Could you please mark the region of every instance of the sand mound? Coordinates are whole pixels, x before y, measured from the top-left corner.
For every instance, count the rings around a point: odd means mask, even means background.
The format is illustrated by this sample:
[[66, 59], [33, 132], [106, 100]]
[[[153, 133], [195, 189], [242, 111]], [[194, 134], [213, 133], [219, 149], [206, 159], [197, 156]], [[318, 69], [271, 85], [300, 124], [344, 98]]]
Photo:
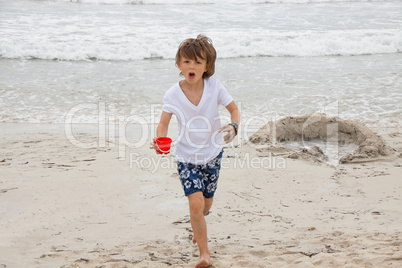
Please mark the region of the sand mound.
[[[312, 114], [296, 117], [286, 117], [275, 122], [271, 122], [263, 127], [257, 132], [250, 137], [249, 141], [254, 144], [264, 144], [271, 148], [284, 147], [280, 142], [297, 141], [322, 140], [328, 142], [340, 144], [348, 144], [353, 143], [359, 146], [354, 152], [341, 158], [339, 163], [360, 162], [364, 162], [388, 158], [393, 155], [393, 151], [382, 139], [366, 126], [356, 121], [348, 120], [344, 120], [337, 117], [330, 117], [323, 114]], [[306, 151], [300, 153], [316, 156], [314, 153]], [[294, 154], [292, 158], [297, 158]], [[319, 151], [315, 148], [315, 152]]]

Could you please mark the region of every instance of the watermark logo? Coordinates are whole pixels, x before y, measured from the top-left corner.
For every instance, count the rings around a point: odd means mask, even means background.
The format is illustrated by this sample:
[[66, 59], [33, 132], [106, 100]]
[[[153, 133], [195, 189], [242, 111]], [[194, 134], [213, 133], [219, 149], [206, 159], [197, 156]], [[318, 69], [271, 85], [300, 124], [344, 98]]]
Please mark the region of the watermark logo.
[[[123, 116], [108, 108], [108, 104], [104, 102], [97, 103], [84, 103], [72, 107], [65, 117], [65, 134], [70, 143], [81, 148], [117, 148], [119, 160], [126, 160], [128, 149], [137, 149], [145, 146], [149, 148], [151, 139], [153, 138], [161, 111], [161, 105], [149, 104], [147, 116], [135, 114], [127, 116]], [[212, 147], [219, 148], [221, 143], [217, 140], [222, 138], [222, 134], [218, 133], [216, 125], [231, 123], [231, 119], [227, 114], [211, 119], [201, 116], [191, 117], [185, 114], [177, 107], [172, 106], [168, 108], [175, 110], [175, 114], [178, 119], [179, 132], [174, 142], [178, 141], [183, 142], [193, 147], [200, 148]], [[276, 124], [278, 116], [269, 117], [253, 116], [242, 121], [239, 126], [236, 146], [239, 147], [263, 126], [269, 129], [273, 146], [276, 146], [277, 139], [276, 134]], [[86, 142], [79, 139], [74, 133], [74, 119], [89, 112], [96, 118], [97, 140]], [[281, 168], [284, 164], [273, 163], [279, 157], [246, 157], [235, 157], [231, 164], [236, 168]], [[130, 153], [129, 158], [130, 167], [155, 170], [155, 168], [172, 167], [171, 163], [164, 158], [141, 158], [137, 153]], [[328, 147], [332, 150], [331, 155], [338, 156], [338, 123], [328, 123], [324, 138], [326, 145], [323, 151], [327, 153]], [[313, 114], [303, 123], [301, 141], [306, 148], [310, 139], [305, 130], [311, 131], [311, 127], [321, 120], [321, 116]], [[337, 101], [327, 105], [318, 112], [338, 116], [339, 107]], [[238, 106], [241, 113], [243, 103], [239, 102]], [[134, 125], [135, 131], [129, 131]], [[255, 146], [249, 142], [249, 146]]]
[[[151, 104], [148, 108], [148, 116], [138, 115], [123, 116], [107, 109], [108, 105], [103, 101], [98, 103], [86, 103], [77, 105], [71, 108], [65, 116], [65, 134], [67, 139], [75, 146], [82, 148], [111, 148], [118, 147], [118, 158], [125, 161], [128, 148], [136, 149], [145, 146], [149, 146], [150, 141], [156, 131], [157, 120], [161, 113], [160, 105]], [[187, 117], [177, 106], [170, 105], [169, 109], [173, 109], [183, 127], [179, 126], [180, 130], [175, 140], [185, 141], [188, 145], [197, 148], [205, 148], [211, 146], [219, 149], [220, 145], [218, 139], [220, 139], [222, 134], [217, 131], [216, 126], [221, 124], [223, 125], [231, 122], [231, 117], [224, 115], [216, 117], [211, 120], [204, 116]], [[97, 134], [97, 140], [89, 142], [81, 141], [74, 133], [74, 120], [84, 113], [92, 114], [96, 118]], [[254, 116], [249, 118], [240, 124], [237, 138], [238, 146], [242, 146], [242, 141], [248, 140], [253, 133], [259, 129], [255, 125], [264, 125], [268, 123], [268, 119], [262, 117]], [[133, 131], [129, 134], [130, 125], [135, 127], [135, 134]], [[199, 137], [204, 135], [207, 139], [200, 141]], [[238, 106], [241, 114], [242, 105], [239, 101]]]
[[[225, 157], [221, 159], [221, 169], [286, 169], [286, 162], [285, 158], [281, 157], [276, 157], [271, 154], [262, 157], [260, 156], [253, 156], [248, 153], [243, 155], [236, 153], [229, 158]], [[129, 154], [129, 163], [130, 169], [136, 169], [147, 170], [153, 173], [160, 169], [174, 169], [176, 166], [176, 162], [175, 158], [171, 157], [144, 157], [143, 155], [134, 152]]]
[[[146, 118], [140, 115], [121, 116], [114, 113], [110, 113], [106, 108], [106, 103], [101, 102], [97, 104], [91, 103], [76, 105], [66, 114], [64, 128], [66, 137], [70, 143], [79, 148], [92, 148], [96, 147], [101, 148], [111, 148], [118, 147], [118, 157], [123, 160], [125, 160], [127, 148], [140, 148], [148, 144], [151, 130], [150, 128], [151, 124]], [[75, 136], [73, 131], [74, 127], [74, 117], [84, 110], [96, 111], [97, 115], [97, 141], [85, 142], [80, 140]], [[135, 133], [135, 137], [130, 139], [127, 131], [130, 125], [136, 125], [139, 130], [139, 133]]]

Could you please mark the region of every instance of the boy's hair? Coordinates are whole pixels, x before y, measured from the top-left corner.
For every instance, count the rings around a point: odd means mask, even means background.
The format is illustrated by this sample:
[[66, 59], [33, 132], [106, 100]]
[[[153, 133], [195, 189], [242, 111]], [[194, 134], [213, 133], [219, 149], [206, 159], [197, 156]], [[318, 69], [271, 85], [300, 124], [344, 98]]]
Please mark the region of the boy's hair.
[[[216, 51], [212, 44], [212, 40], [204, 35], [199, 34], [196, 39], [192, 38], [189, 38], [185, 40], [180, 44], [175, 58], [176, 66], [178, 66], [182, 57], [184, 57], [196, 61], [198, 57], [206, 61], [206, 65], [207, 71], [203, 73], [203, 78], [207, 78], [212, 76], [215, 71]], [[179, 74], [182, 75], [182, 73]]]

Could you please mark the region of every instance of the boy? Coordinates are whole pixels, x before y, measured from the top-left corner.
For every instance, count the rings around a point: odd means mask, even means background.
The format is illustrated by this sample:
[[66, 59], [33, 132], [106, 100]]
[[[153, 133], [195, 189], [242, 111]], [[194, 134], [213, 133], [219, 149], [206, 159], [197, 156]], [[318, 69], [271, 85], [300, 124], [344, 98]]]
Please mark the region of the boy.
[[[176, 65], [181, 71], [180, 75], [185, 79], [172, 86], [166, 93], [163, 100], [162, 113], [152, 145], [155, 147], [155, 137], [166, 137], [172, 115], [175, 114], [178, 122], [179, 135], [176, 139], [175, 152], [179, 176], [186, 196], [188, 197], [190, 213], [190, 220], [194, 235], [193, 242], [198, 244], [200, 259], [195, 268], [211, 267], [210, 253], [207, 243], [207, 228], [204, 216], [208, 214], [217, 185], [222, 155], [222, 132], [229, 132], [223, 138], [226, 143], [231, 142], [237, 134], [240, 117], [240, 113], [232, 98], [220, 82], [212, 76], [215, 70], [216, 52], [209, 37], [198, 35], [196, 39], [188, 38], [181, 43], [176, 54]], [[223, 105], [229, 111], [232, 123], [221, 127], [219, 116], [219, 105]]]

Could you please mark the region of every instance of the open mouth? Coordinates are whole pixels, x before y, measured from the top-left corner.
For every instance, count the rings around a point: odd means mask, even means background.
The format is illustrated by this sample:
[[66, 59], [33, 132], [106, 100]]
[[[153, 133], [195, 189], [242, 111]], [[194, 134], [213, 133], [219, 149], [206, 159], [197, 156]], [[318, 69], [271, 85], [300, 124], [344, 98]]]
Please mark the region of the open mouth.
[[189, 74], [189, 78], [192, 79], [195, 77], [195, 73], [191, 72]]

